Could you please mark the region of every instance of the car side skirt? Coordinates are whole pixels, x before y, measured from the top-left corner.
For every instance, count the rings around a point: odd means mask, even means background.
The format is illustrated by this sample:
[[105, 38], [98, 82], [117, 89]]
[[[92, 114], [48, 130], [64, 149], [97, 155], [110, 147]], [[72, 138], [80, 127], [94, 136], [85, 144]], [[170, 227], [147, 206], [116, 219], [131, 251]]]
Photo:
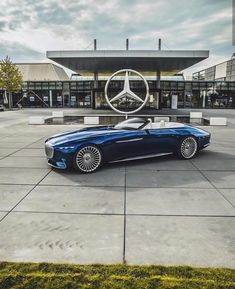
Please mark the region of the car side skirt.
[[162, 156], [169, 155], [173, 154], [173, 152], [168, 152], [170, 153], [160, 153], [147, 155], [141, 156], [139, 156], [128, 158], [123, 159], [119, 160], [111, 161], [108, 163], [113, 163], [122, 162], [134, 160], [145, 159], [149, 158], [158, 157]]

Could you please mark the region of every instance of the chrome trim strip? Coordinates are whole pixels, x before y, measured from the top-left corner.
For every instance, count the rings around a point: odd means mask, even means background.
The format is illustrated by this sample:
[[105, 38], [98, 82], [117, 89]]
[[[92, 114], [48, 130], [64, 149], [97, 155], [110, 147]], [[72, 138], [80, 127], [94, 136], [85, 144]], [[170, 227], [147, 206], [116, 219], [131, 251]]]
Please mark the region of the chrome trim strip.
[[59, 167], [50, 163], [51, 162], [47, 161], [47, 164], [52, 167], [58, 169], [62, 170], [66, 169], [66, 165], [65, 164], [65, 168]]
[[58, 169], [59, 168], [54, 165], [48, 162], [46, 163], [50, 166]]
[[131, 142], [143, 140], [143, 138], [134, 138], [136, 139], [132, 139], [124, 140], [117, 141], [114, 143], [120, 143]]
[[149, 158], [162, 156], [169, 155], [173, 154], [173, 152], [169, 152], [171, 153], [160, 153], [148, 155], [143, 156], [139, 156], [130, 158], [123, 159], [121, 160], [117, 160], [109, 162], [110, 163], [123, 162], [132, 160], [136, 160]]

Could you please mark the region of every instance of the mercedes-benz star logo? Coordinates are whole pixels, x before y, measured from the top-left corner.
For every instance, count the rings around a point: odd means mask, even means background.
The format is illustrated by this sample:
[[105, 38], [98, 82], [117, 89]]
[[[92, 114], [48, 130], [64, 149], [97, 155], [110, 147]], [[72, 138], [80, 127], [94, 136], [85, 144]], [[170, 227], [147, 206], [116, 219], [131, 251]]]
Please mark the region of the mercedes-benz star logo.
[[[105, 88], [105, 97], [107, 102], [112, 109], [117, 112], [123, 114], [131, 114], [136, 112], [143, 108], [148, 100], [149, 96], [149, 87], [147, 82], [145, 78], [138, 72], [134, 70], [130, 69], [123, 69], [116, 72], [112, 75], [110, 77], [106, 83]], [[146, 95], [144, 99], [143, 99], [134, 93], [130, 88], [129, 73], [135, 74], [139, 76], [144, 82], [146, 89]], [[108, 89], [110, 81], [117, 75], [119, 74], [123, 74], [125, 71], [124, 87], [122, 91], [117, 94], [117, 95], [110, 99], [108, 96]], [[134, 102], [135, 101], [139, 103], [140, 103], [140, 105], [137, 109], [128, 111], [123, 111], [119, 109], [118, 109], [112, 104], [117, 101], [120, 100], [120, 103]]]

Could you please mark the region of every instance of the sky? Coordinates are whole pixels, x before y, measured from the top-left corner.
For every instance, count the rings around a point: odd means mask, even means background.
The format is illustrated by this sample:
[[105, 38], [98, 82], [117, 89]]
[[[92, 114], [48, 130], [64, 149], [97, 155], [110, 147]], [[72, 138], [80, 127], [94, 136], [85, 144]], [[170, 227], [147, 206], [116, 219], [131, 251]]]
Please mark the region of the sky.
[[162, 37], [162, 49], [169, 50], [179, 49], [192, 50], [200, 49], [210, 50], [210, 58], [184, 71], [187, 78], [193, 72], [229, 59], [235, 51], [235, 46], [232, 45], [232, 0], [107, 0], [0, 0], [0, 58], [5, 58], [6, 54], [15, 62], [48, 62], [46, 55], [46, 50], [80, 50], [93, 48], [93, 39], [97, 38], [97, 49], [125, 49], [125, 39], [129, 37], [130, 49], [157, 49], [157, 39]]

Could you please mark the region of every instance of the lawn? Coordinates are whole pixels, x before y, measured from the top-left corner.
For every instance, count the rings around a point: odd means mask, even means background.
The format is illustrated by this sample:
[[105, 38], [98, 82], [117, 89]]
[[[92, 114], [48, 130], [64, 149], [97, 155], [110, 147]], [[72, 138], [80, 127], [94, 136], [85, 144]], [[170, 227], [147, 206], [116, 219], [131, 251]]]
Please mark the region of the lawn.
[[235, 270], [219, 268], [195, 268], [184, 266], [174, 266], [170, 267], [160, 266], [139, 266], [117, 265], [70, 265], [66, 264], [32, 263], [16, 263], [0, 262], [0, 289], [50, 289], [70, 289], [79, 288], [86, 289], [90, 288], [111, 289], [121, 289], [130, 288], [137, 289], [142, 288], [176, 289], [181, 288], [196, 289], [222, 289], [224, 288], [235, 289]]

